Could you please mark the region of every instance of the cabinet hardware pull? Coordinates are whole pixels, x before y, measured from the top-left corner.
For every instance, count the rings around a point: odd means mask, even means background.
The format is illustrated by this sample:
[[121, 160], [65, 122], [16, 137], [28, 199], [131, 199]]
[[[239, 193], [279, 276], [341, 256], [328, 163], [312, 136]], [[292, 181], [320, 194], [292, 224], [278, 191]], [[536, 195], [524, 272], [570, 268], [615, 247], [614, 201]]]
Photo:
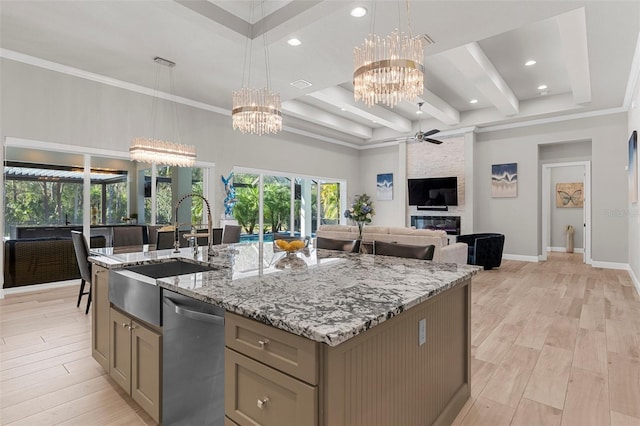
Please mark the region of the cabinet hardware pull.
[[260, 347], [260, 349], [265, 349], [265, 347], [269, 344], [269, 340], [267, 339], [263, 339], [265, 340], [259, 340], [258, 343]]
[[261, 409], [263, 409], [269, 400], [269, 398], [268, 397], [264, 397], [262, 400], [260, 399], [257, 400], [257, 407]]

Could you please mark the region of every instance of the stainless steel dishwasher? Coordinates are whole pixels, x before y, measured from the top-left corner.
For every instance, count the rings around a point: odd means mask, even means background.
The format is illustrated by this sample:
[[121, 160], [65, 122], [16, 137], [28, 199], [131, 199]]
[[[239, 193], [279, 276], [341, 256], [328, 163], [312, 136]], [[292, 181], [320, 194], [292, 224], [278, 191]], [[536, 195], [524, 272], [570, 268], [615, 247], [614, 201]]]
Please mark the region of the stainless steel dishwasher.
[[163, 404], [162, 415], [163, 425], [224, 425], [224, 309], [168, 290], [163, 290]]

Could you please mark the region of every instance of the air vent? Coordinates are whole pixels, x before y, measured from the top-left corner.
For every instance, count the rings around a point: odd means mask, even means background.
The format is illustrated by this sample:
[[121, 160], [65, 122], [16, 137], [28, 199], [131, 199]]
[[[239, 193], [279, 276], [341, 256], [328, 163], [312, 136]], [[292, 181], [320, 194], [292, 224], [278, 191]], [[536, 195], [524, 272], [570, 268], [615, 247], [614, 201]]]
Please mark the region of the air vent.
[[300, 79], [289, 84], [299, 89], [304, 89], [308, 87], [312, 86], [312, 84], [306, 80]]
[[435, 43], [433, 39], [427, 34], [426, 33], [418, 36], [416, 37], [422, 40], [425, 44], [430, 45], [428, 44], [433, 44]]

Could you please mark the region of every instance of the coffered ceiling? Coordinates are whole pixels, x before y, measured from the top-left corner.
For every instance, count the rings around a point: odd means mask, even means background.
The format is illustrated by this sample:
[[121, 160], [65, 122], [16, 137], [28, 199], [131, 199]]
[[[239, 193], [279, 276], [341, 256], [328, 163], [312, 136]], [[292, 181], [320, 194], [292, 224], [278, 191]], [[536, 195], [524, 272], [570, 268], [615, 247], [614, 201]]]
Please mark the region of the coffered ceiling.
[[[479, 128], [527, 120], [623, 108], [640, 29], [640, 1], [410, 1], [408, 16], [405, 1], [296, 0], [255, 2], [238, 0], [114, 1], [1, 1], [0, 6], [1, 20], [0, 47], [5, 58], [50, 66], [49, 62], [66, 66], [65, 71], [108, 77], [109, 84], [153, 89], [155, 72], [153, 57], [160, 56], [178, 63], [174, 70], [175, 92], [185, 102], [230, 116], [231, 92], [242, 87], [245, 56], [251, 59], [251, 86], [265, 85], [264, 36], [269, 47], [271, 87], [282, 94], [285, 131], [309, 135], [321, 141], [365, 147], [404, 138], [421, 129], [439, 128], [442, 132], [473, 126]], [[399, 25], [407, 32], [409, 20], [412, 35], [428, 35], [434, 42], [425, 47], [425, 91], [418, 101], [425, 102], [420, 124], [416, 105], [404, 102], [392, 109], [381, 106], [370, 107], [354, 101], [352, 89], [353, 48], [362, 42], [373, 26], [376, 34], [386, 35]], [[369, 10], [363, 18], [353, 18], [349, 12], [357, 5]], [[291, 84], [302, 79], [312, 84], [301, 89]], [[302, 41], [300, 46], [290, 46], [287, 41], [294, 37]], [[252, 47], [252, 55], [245, 55], [247, 45]], [[524, 66], [532, 58], [537, 64]]]

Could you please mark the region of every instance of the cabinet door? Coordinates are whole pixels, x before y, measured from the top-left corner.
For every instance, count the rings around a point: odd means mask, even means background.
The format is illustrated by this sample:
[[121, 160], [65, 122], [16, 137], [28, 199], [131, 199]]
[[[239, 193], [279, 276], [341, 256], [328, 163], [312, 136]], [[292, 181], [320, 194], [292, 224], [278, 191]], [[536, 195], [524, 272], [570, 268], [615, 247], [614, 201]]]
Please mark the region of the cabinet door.
[[112, 308], [110, 308], [110, 376], [129, 394], [131, 394], [131, 319]]
[[104, 268], [94, 264], [92, 267], [92, 348], [92, 356], [108, 373], [110, 366], [109, 357], [110, 351], [109, 347], [110, 341], [110, 334], [109, 330], [110, 320], [110, 307], [108, 293], [108, 284], [109, 276], [108, 271]]
[[162, 339], [161, 335], [132, 320], [131, 341], [131, 396], [156, 422], [160, 422], [161, 404], [161, 392], [160, 377], [161, 373], [160, 356], [162, 344]]
[[240, 425], [314, 426], [318, 424], [318, 405], [317, 388], [289, 376], [227, 348], [225, 352], [225, 414], [231, 420]]

